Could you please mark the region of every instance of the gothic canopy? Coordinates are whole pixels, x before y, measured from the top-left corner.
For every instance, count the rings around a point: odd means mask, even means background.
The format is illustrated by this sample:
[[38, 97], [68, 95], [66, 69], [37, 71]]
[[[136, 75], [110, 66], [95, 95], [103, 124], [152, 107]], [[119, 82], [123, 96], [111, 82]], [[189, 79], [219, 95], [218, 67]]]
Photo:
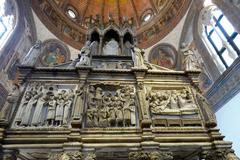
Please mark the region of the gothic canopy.
[[32, 2], [32, 6], [37, 15], [40, 19], [47, 27], [47, 28], [59, 38], [68, 44], [78, 49], [82, 47], [85, 41], [89, 22], [99, 20], [102, 24], [106, 24], [110, 19], [117, 25], [121, 25], [126, 20], [132, 23], [136, 30], [139, 46], [146, 49], [156, 43], [169, 33], [177, 24], [184, 15], [190, 4], [191, 0], [52, 0], [37, 0]]

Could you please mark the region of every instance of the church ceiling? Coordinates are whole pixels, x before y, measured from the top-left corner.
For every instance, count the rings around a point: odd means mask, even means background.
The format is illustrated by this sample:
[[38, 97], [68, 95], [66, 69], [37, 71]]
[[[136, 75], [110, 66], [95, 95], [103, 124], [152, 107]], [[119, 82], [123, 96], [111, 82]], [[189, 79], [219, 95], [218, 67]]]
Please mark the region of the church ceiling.
[[137, 37], [140, 47], [147, 48], [158, 42], [160, 40], [165, 36], [175, 27], [186, 12], [190, 4], [191, 0], [37, 0], [32, 2], [32, 7], [40, 19], [52, 33], [54, 33], [57, 37], [73, 47], [78, 49], [82, 47], [86, 39], [88, 23], [94, 19], [98, 19], [105, 24], [111, 19], [118, 25], [121, 25], [123, 21], [127, 19], [132, 22], [136, 29]]

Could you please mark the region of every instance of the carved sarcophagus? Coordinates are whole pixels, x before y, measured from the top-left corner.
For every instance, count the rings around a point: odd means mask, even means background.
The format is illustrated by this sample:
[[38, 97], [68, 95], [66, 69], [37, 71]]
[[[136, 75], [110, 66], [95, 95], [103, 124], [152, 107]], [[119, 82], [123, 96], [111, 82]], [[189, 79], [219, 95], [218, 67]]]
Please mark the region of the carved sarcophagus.
[[143, 58], [143, 51], [136, 47], [131, 28], [126, 27], [120, 28], [110, 24], [106, 29], [100, 32], [93, 27], [89, 32], [89, 40], [80, 52], [79, 58], [61, 65], [50, 67], [40, 67], [36, 65], [26, 64], [20, 67], [20, 74], [21, 92], [13, 101], [9, 101], [6, 108], [11, 107], [9, 117], [4, 119], [4, 125], [9, 124], [7, 128], [0, 131], [6, 133], [2, 139], [3, 159], [60, 159], [93, 159], [120, 160], [129, 159], [133, 160], [142, 159], [146, 160], [165, 159], [212, 159], [212, 155], [216, 159], [213, 153], [221, 152], [220, 158], [234, 157], [234, 153], [230, 150], [231, 143], [222, 141], [224, 137], [220, 135], [219, 130], [214, 128], [216, 125], [215, 118], [206, 100], [200, 93], [197, 86], [199, 71], [176, 71], [148, 63]]

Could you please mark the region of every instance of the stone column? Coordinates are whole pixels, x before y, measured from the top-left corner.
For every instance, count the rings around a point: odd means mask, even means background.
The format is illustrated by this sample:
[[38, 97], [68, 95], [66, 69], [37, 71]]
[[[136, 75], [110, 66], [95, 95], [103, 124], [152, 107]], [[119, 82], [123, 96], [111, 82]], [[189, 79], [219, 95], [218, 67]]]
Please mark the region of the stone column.
[[103, 36], [100, 35], [100, 39], [99, 48], [99, 55], [103, 55]]
[[123, 40], [123, 36], [121, 36], [120, 39], [120, 44], [121, 48], [120, 49], [121, 51], [120, 55], [125, 55], [125, 53], [123, 53], [124, 49], [122, 48], [124, 47]]

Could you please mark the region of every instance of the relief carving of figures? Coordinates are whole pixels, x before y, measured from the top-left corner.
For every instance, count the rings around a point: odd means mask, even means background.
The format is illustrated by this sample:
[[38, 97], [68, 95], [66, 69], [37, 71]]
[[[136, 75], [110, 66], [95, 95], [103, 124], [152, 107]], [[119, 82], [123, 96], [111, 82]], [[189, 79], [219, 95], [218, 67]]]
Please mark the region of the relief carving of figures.
[[64, 112], [65, 100], [67, 96], [66, 90], [63, 90], [59, 92], [57, 96], [57, 104], [55, 117], [55, 121], [57, 126], [61, 126], [63, 123], [63, 116]]
[[73, 90], [71, 89], [68, 93], [65, 99], [64, 109], [63, 120], [63, 125], [67, 125], [70, 111], [74, 98], [75, 97], [74, 94]]
[[120, 50], [118, 42], [113, 38], [105, 44], [103, 48], [103, 54], [106, 55], [118, 55], [120, 54]]
[[133, 48], [132, 46], [132, 54], [134, 65], [134, 67], [141, 68], [146, 68], [146, 66], [144, 64], [144, 58], [143, 57], [144, 51], [139, 48], [138, 48], [134, 46]]
[[216, 117], [212, 110], [211, 111], [210, 106], [205, 97], [199, 93], [196, 93], [197, 102], [198, 102], [200, 108], [201, 108], [205, 121], [206, 126], [209, 127], [215, 127], [217, 125], [216, 121]]
[[27, 66], [34, 66], [36, 63], [38, 59], [38, 56], [41, 54], [42, 50], [42, 43], [39, 39], [38, 41], [36, 41], [35, 45], [32, 47], [24, 58], [22, 62], [22, 65]]
[[75, 92], [76, 98], [75, 105], [73, 106], [75, 106], [73, 119], [75, 120], [79, 120], [82, 121], [82, 117], [81, 113], [82, 114], [81, 112], [83, 111], [84, 102], [84, 99], [85, 89], [83, 85], [81, 85], [77, 91], [76, 89], [76, 94]]
[[27, 108], [28, 103], [32, 97], [32, 95], [30, 91], [27, 91], [25, 94], [21, 104], [18, 110], [17, 114], [15, 118], [15, 123], [17, 126], [20, 125], [21, 121], [22, 123], [22, 118], [25, 111], [26, 106]]
[[90, 56], [91, 51], [90, 44], [92, 42], [88, 41], [87, 41], [84, 47], [81, 49], [80, 54], [80, 59], [78, 63], [76, 65], [77, 67], [82, 66], [89, 66], [90, 64], [90, 58], [91, 54]]
[[0, 120], [6, 121], [10, 121], [9, 120], [11, 117], [13, 110], [16, 105], [17, 102], [20, 95], [20, 93], [19, 86], [16, 84], [15, 84], [12, 89], [12, 90], [7, 97], [6, 101], [2, 109], [1, 108], [0, 116]]
[[48, 112], [47, 113], [47, 125], [52, 126], [54, 125], [55, 116], [56, 112], [56, 108], [57, 102], [56, 100], [53, 92], [48, 92], [47, 95], [49, 98], [48, 102], [47, 103]]
[[155, 151], [142, 151], [140, 152], [130, 152], [129, 155], [129, 160], [173, 160], [173, 156], [171, 152], [167, 152]]
[[31, 83], [25, 93], [15, 118], [15, 123], [16, 127], [56, 127], [67, 126], [69, 120], [70, 114], [74, 99], [74, 93], [73, 89], [58, 89], [57, 86], [52, 85], [48, 86], [40, 83]]
[[237, 157], [232, 149], [223, 149], [219, 150], [209, 151], [208, 154], [207, 154], [205, 159], [208, 160], [239, 160], [239, 158]]
[[123, 54], [127, 56], [131, 56], [132, 55], [132, 51], [131, 47], [132, 49], [132, 44], [128, 41], [127, 40], [124, 44]]
[[190, 46], [184, 43], [182, 43], [181, 46], [181, 51], [184, 56], [184, 62], [183, 60], [184, 69], [187, 70], [200, 70], [201, 68], [202, 63], [201, 65], [200, 63], [200, 57], [197, 57], [196, 53], [194, 53], [194, 52], [190, 47]]
[[38, 102], [37, 102], [33, 116], [32, 123], [33, 126], [37, 126], [42, 124], [43, 122], [41, 120], [42, 116], [41, 118], [43, 108], [46, 102], [47, 97], [45, 96], [44, 95], [43, 86], [41, 86], [38, 90]]
[[90, 86], [89, 89], [87, 107], [86, 117], [86, 121], [87, 127], [127, 127], [136, 126], [135, 97], [134, 88], [131, 86], [125, 86], [115, 90], [115, 91], [104, 90], [100, 87], [98, 87]]
[[31, 115], [32, 111], [37, 103], [39, 96], [37, 91], [31, 91], [31, 98], [28, 102], [26, 107], [23, 112], [21, 124], [21, 126], [28, 127], [26, 126], [30, 126], [31, 120]]
[[91, 51], [91, 55], [100, 55], [99, 49], [99, 45], [98, 41], [93, 41], [90, 45]]
[[159, 91], [155, 90], [151, 91], [147, 97], [147, 98], [149, 105], [150, 110], [152, 114], [175, 114], [179, 115], [184, 114], [193, 114], [197, 113], [197, 107], [193, 99], [193, 95], [191, 93], [188, 89], [184, 89], [180, 90], [163, 90]]

